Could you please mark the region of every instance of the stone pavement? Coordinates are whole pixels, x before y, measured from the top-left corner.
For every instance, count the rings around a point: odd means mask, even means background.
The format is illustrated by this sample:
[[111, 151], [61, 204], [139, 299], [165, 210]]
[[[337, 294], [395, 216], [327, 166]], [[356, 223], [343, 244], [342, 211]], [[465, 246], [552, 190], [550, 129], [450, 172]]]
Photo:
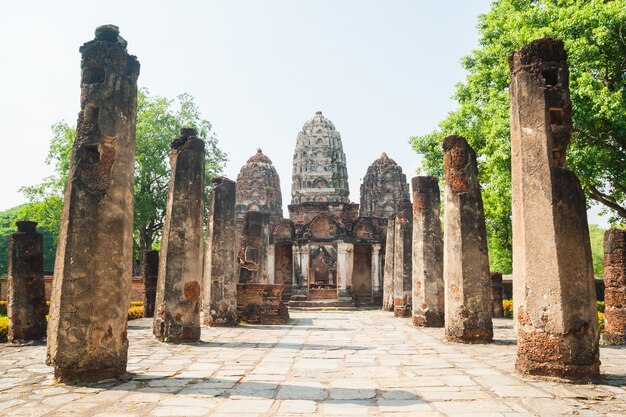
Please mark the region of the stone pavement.
[[452, 416], [509, 417], [575, 415], [588, 416], [626, 416], [626, 348], [602, 347], [601, 356], [604, 381], [603, 385], [576, 385], [526, 380], [514, 375], [515, 345], [511, 319], [494, 319], [495, 345], [464, 345], [443, 343], [443, 329], [422, 329], [413, 327], [408, 319], [394, 319], [392, 313], [377, 311], [349, 312], [292, 312], [291, 324], [280, 326], [240, 326], [236, 328], [203, 328], [201, 342], [178, 345], [158, 343], [152, 335], [150, 318], [129, 322], [129, 371], [135, 374], [130, 382], [108, 381], [85, 387], [52, 383], [52, 368], [45, 366], [45, 345], [0, 345], [0, 416], [87, 416], [110, 417], [133, 416], [333, 416]]

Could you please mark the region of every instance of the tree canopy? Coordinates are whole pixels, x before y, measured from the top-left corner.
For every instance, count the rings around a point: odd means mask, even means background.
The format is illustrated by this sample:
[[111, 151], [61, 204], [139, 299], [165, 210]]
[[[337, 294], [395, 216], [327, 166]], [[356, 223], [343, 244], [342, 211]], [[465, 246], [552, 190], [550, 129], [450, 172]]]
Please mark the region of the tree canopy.
[[[177, 137], [181, 127], [192, 127], [198, 130], [198, 136], [205, 141], [205, 178], [207, 190], [207, 197], [211, 178], [220, 173], [227, 159], [226, 154], [219, 149], [217, 140], [212, 131], [210, 122], [202, 118], [193, 97], [187, 94], [180, 95], [174, 100], [151, 95], [147, 89], [140, 89], [138, 93], [134, 186], [135, 190], [134, 213], [134, 226], [135, 248], [138, 252], [152, 249], [159, 241], [164, 219], [170, 173], [169, 158], [171, 141]], [[69, 170], [72, 146], [76, 135], [76, 128], [63, 121], [52, 126], [52, 137], [46, 162], [54, 166], [54, 174], [38, 185], [23, 187], [22, 190], [31, 202], [20, 209], [18, 217], [35, 221], [54, 233], [55, 241], [58, 234], [60, 217], [63, 203], [63, 194]]]
[[574, 128], [572, 142], [568, 149], [567, 160], [569, 166], [577, 174], [588, 197], [594, 202], [602, 205], [615, 224], [626, 220], [626, 72], [626, 0], [494, 0], [489, 12], [478, 19], [479, 47], [462, 59], [462, 65], [467, 72], [466, 81], [457, 85], [453, 98], [459, 103], [459, 107], [447, 115], [434, 132], [410, 138], [414, 150], [422, 155], [423, 171], [442, 178], [443, 170], [442, 140], [451, 133], [464, 136], [477, 153], [479, 165], [479, 179], [482, 185], [492, 270], [511, 272], [511, 197], [509, 99], [508, 89], [510, 81], [508, 55], [534, 40], [544, 37], [551, 37], [563, 40], [568, 56]]

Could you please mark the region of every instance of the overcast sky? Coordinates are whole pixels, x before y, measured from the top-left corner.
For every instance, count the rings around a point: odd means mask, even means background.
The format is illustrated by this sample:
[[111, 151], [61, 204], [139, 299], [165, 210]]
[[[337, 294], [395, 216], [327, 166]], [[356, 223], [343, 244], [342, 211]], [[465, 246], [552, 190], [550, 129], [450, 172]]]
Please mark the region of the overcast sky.
[[488, 10], [490, 0], [452, 1], [393, 0], [296, 0], [128, 1], [110, 0], [105, 2], [63, 1], [14, 1], [3, 4], [0, 16], [0, 37], [2, 44], [0, 111], [0, 134], [3, 146], [0, 158], [0, 211], [27, 201], [18, 191], [21, 186], [35, 184], [52, 171], [45, 161], [52, 124], [64, 119], [74, 125], [79, 109], [80, 81], [80, 44], [93, 39], [95, 26], [111, 23], [119, 26], [130, 53], [137, 56], [142, 66], [138, 84], [154, 94], [172, 98], [184, 92], [194, 95], [204, 118], [211, 121], [222, 148], [230, 155], [225, 174], [234, 180], [240, 168], [259, 146], [272, 159], [281, 178], [284, 208], [290, 201], [290, 176], [296, 136], [303, 124], [319, 110], [334, 123], [341, 134], [346, 155], [352, 201], [359, 202], [359, 186], [368, 166], [384, 151], [401, 165], [408, 178], [414, 175], [420, 161], [407, 142], [410, 136], [429, 132], [457, 105], [451, 98], [455, 84], [465, 78], [459, 60], [477, 46], [476, 16]]

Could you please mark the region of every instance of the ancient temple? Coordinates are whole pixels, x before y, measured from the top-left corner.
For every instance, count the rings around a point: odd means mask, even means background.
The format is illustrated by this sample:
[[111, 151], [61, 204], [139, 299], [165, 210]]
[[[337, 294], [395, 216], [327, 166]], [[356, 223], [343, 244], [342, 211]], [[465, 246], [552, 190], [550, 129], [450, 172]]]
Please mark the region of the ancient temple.
[[[387, 217], [394, 214], [397, 201], [409, 197], [408, 185], [400, 167], [384, 153], [368, 170], [361, 192], [365, 196], [366, 209], [359, 212], [359, 204], [350, 202], [346, 158], [339, 133], [332, 122], [317, 111], [297, 135], [293, 161], [291, 203], [288, 207], [289, 219], [282, 218], [281, 199], [278, 176], [269, 159], [259, 151], [242, 168], [237, 181], [237, 217], [242, 234], [246, 212], [255, 211], [270, 213], [270, 240], [267, 252], [267, 263], [268, 284], [284, 284], [283, 298], [296, 302], [319, 302], [359, 304], [381, 303], [382, 294], [382, 274], [384, 262]], [[238, 247], [239, 254], [246, 252], [243, 247]]]

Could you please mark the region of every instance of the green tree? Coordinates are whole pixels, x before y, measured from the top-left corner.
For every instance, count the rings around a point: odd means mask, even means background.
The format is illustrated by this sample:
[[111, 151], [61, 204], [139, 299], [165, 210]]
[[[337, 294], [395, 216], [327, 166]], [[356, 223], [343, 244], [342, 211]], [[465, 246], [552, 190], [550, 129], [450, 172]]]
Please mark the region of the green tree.
[[456, 134], [464, 136], [478, 154], [479, 178], [482, 186], [489, 243], [491, 269], [506, 272], [511, 271], [511, 202], [509, 97], [508, 93], [509, 77], [508, 55], [531, 41], [547, 36], [563, 40], [569, 57], [570, 81], [574, 127], [572, 143], [568, 149], [568, 164], [576, 172], [587, 195], [595, 202], [603, 205], [606, 211], [612, 214], [611, 222], [622, 222], [626, 217], [626, 174], [624, 168], [626, 156], [626, 33], [626, 0], [495, 0], [488, 13], [479, 17], [479, 47], [461, 61], [468, 74], [465, 82], [457, 84], [454, 96], [460, 107], [449, 114], [432, 133], [410, 138], [414, 150], [422, 155], [423, 171], [431, 175], [443, 176], [441, 143], [447, 135]]
[[[151, 95], [147, 89], [140, 89], [138, 93], [135, 166], [134, 183], [135, 193], [134, 224], [135, 246], [137, 253], [151, 249], [158, 243], [163, 224], [170, 172], [169, 159], [170, 143], [177, 136], [181, 127], [195, 127], [198, 131], [198, 136], [204, 139], [206, 148], [205, 157], [205, 171], [207, 194], [211, 178], [220, 173], [227, 159], [226, 154], [218, 148], [218, 142], [212, 131], [210, 122], [202, 118], [199, 110], [192, 96], [184, 93], [173, 100]], [[76, 135], [75, 128], [63, 121], [52, 126], [53, 135], [46, 163], [54, 165], [54, 174], [46, 178], [41, 184], [21, 188], [31, 202], [20, 210], [19, 217], [36, 221], [54, 233], [54, 245], [58, 235], [60, 216], [63, 203], [63, 193], [69, 170], [72, 145]]]
[[594, 224], [589, 225], [590, 237], [591, 248], [593, 261], [593, 269], [595, 275], [603, 275], [604, 271], [604, 234], [605, 230], [599, 226]]

